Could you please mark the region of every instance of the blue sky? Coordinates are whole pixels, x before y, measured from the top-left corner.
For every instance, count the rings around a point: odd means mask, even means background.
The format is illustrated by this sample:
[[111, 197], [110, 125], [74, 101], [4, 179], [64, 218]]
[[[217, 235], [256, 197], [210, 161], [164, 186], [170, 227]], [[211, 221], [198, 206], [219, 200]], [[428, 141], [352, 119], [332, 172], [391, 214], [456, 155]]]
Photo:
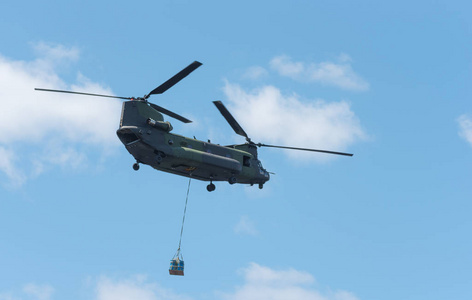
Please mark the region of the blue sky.
[[[1, 4], [0, 85], [1, 116], [0, 121], [0, 300], [94, 299], [99, 300], [145, 299], [277, 299], [356, 300], [379, 299], [472, 299], [471, 203], [472, 135], [472, 87], [472, 39], [471, 4], [466, 1], [396, 1], [391, 3], [339, 1], [154, 1], [8, 1]], [[134, 161], [116, 137], [122, 103], [114, 100], [33, 92], [34, 87], [66, 89], [123, 96], [143, 96], [196, 59], [204, 65], [164, 94], [149, 100], [194, 120], [190, 125], [171, 120], [175, 132], [224, 144], [241, 143], [245, 140], [235, 134], [210, 101], [222, 100], [254, 141], [355, 153], [352, 158], [265, 149], [259, 151], [263, 166], [275, 174], [263, 189], [219, 182], [215, 192], [207, 193], [206, 183], [192, 180], [182, 247], [186, 268], [184, 277], [168, 276], [168, 264], [177, 248], [188, 180], [143, 166], [137, 173], [131, 167]]]

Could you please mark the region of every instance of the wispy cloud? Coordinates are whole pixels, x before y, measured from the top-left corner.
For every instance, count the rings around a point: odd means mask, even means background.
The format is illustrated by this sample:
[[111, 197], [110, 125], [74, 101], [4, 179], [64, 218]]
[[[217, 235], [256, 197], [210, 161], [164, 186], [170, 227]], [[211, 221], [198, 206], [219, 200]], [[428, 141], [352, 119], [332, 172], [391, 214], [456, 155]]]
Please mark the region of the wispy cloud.
[[0, 145], [0, 171], [2, 172], [9, 178], [11, 187], [15, 188], [20, 186], [26, 181], [26, 177], [24, 173], [16, 167], [16, 163], [18, 158], [14, 151], [10, 149], [5, 148]]
[[270, 63], [271, 67], [281, 75], [293, 78], [297, 78], [302, 75], [305, 71], [305, 64], [301, 62], [293, 62], [289, 56], [284, 55], [282, 56], [278, 56], [273, 58]]
[[[251, 263], [246, 267], [239, 271], [244, 280], [242, 285], [235, 285], [233, 289], [228, 291], [206, 291], [204, 299], [209, 299], [209, 294], [213, 294], [215, 299], [238, 300], [304, 300], [308, 299], [315, 300], [359, 300], [352, 292], [341, 290], [332, 290], [322, 291], [314, 287], [316, 282], [312, 274], [305, 271], [300, 271], [292, 268], [284, 269], [275, 269], [255, 263]], [[152, 300], [162, 299], [173, 300], [186, 300], [193, 299], [199, 295], [188, 296], [163, 287], [156, 282], [150, 281], [145, 275], [139, 275], [124, 279], [114, 279], [109, 277], [103, 276], [96, 282], [94, 300], [120, 300], [129, 299]]]
[[234, 230], [235, 233], [241, 235], [247, 235], [254, 236], [258, 235], [259, 232], [258, 232], [254, 223], [248, 216], [241, 216], [241, 217], [237, 224], [235, 225]]
[[160, 299], [173, 300], [188, 300], [193, 298], [184, 295], [180, 295], [162, 287], [157, 283], [149, 281], [146, 276], [140, 275], [127, 279], [114, 279], [104, 276], [99, 279], [96, 286], [96, 291], [95, 300], [126, 300], [130, 299], [149, 300], [156, 300]]
[[59, 44], [55, 44], [42, 42], [32, 44], [32, 47], [38, 57], [36, 60], [36, 64], [42, 65], [42, 67], [48, 68], [53, 66], [60, 67], [61, 65], [73, 63], [79, 60], [80, 56], [80, 50], [75, 47], [67, 47], [63, 45]]
[[288, 77], [298, 81], [311, 82], [317, 82], [328, 86], [332, 86], [347, 90], [360, 91], [364, 91], [369, 89], [369, 83], [354, 71], [351, 65], [352, 60], [348, 55], [343, 54], [334, 62], [330, 61], [318, 62], [320, 63], [307, 62], [293, 61], [291, 57], [286, 55], [277, 56], [272, 59], [270, 63], [271, 68], [279, 73], [280, 75]]
[[281, 270], [277, 270], [254, 263], [251, 263], [248, 267], [242, 270], [242, 274], [244, 278], [244, 284], [237, 287], [232, 293], [220, 293], [221, 298], [229, 300], [267, 300], [304, 300], [308, 299], [317, 300], [357, 300], [358, 298], [353, 294], [344, 290], [323, 292], [312, 287], [315, 282], [314, 276], [306, 272], [293, 269]]
[[38, 300], [50, 300], [54, 292], [54, 288], [52, 286], [48, 285], [40, 285], [31, 283], [26, 285], [23, 288], [23, 292], [28, 295]]
[[243, 78], [253, 80], [259, 79], [264, 77], [268, 75], [268, 71], [264, 68], [260, 66], [255, 66], [248, 68], [244, 74], [243, 73]]
[[[136, 275], [125, 277], [100, 276], [99, 278], [89, 278], [86, 293], [91, 295], [87, 298], [95, 300], [126, 300], [130, 299], [149, 300], [157, 300], [161, 299], [172, 300], [211, 299], [242, 300], [317, 300], [359, 300], [354, 294], [348, 291], [327, 289], [327, 291], [323, 291], [316, 288], [316, 281], [313, 275], [308, 272], [297, 270], [293, 268], [281, 269], [276, 269], [251, 262], [247, 267], [241, 269], [237, 272], [243, 277], [243, 283], [223, 291], [214, 289], [202, 292], [204, 296], [199, 298], [199, 294], [188, 295], [178, 291], [168, 288], [144, 275]], [[0, 291], [0, 300], [52, 300], [56, 289], [47, 284], [28, 283], [20, 289], [5, 291]]]
[[472, 117], [469, 115], [464, 114], [460, 116], [457, 120], [457, 121], [459, 125], [459, 135], [464, 139], [472, 146]]
[[[297, 94], [285, 95], [277, 88], [273, 86], [264, 86], [260, 88], [247, 91], [238, 85], [227, 82], [225, 86], [224, 91], [229, 102], [229, 109], [245, 130], [255, 142], [270, 143], [289, 146], [339, 151], [343, 151], [355, 142], [365, 139], [367, 135], [362, 128], [359, 120], [346, 101], [328, 102], [320, 99], [310, 100], [303, 100]], [[292, 158], [299, 160], [312, 160], [323, 161], [334, 157], [327, 155], [294, 151], [287, 151]]]
[[[22, 185], [34, 172], [37, 176], [39, 168], [32, 170], [27, 170], [17, 165], [18, 161], [33, 159], [23, 149], [37, 147], [33, 153], [37, 153], [48, 147], [52, 148], [52, 142], [61, 147], [56, 147], [55, 164], [64, 166], [76, 163], [77, 159], [67, 159], [73, 155], [84, 160], [85, 154], [83, 150], [79, 151], [77, 145], [85, 145], [99, 150], [106, 151], [119, 145], [115, 133], [120, 113], [121, 103], [116, 100], [104, 100], [65, 94], [49, 93], [34, 91], [35, 87], [54, 89], [68, 89], [93, 93], [112, 94], [111, 90], [96, 83], [78, 73], [76, 82], [70, 85], [62, 80], [58, 70], [61, 66], [77, 61], [81, 53], [77, 48], [40, 43], [34, 45], [38, 57], [32, 61], [13, 60], [0, 55], [0, 81], [2, 85], [0, 92], [0, 102], [4, 113], [0, 119], [0, 149], [5, 155], [0, 162], [0, 170], [10, 181], [11, 185]], [[33, 155], [35, 161], [29, 163], [36, 166], [52, 163], [48, 159], [37, 155]]]
[[24, 285], [21, 290], [12, 291], [6, 292], [0, 292], [0, 300], [21, 300], [25, 299], [32, 300], [48, 300], [52, 299], [52, 295], [54, 294], [55, 290], [51, 285], [45, 284], [27, 283], [29, 284]]

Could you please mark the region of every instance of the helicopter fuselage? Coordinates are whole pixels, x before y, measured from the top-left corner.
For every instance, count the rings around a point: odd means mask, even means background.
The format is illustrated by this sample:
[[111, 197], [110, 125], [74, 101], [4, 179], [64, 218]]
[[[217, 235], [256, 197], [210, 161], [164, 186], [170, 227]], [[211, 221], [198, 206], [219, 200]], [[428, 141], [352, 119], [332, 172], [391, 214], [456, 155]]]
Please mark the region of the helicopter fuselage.
[[257, 157], [257, 147], [248, 143], [239, 145], [223, 146], [176, 134], [171, 133], [172, 127], [169, 122], [164, 122], [163, 116], [144, 101], [136, 100], [132, 101], [125, 101], [123, 105], [120, 126], [116, 133], [130, 154], [135, 158], [137, 163], [149, 165], [157, 170], [206, 181], [227, 181], [232, 184], [236, 183], [247, 184], [258, 184], [260, 188], [270, 177], [268, 173], [262, 166]]
[[120, 125], [116, 133], [128, 151], [136, 160], [132, 168], [138, 171], [140, 163], [149, 165], [157, 170], [210, 182], [207, 188], [208, 192], [216, 189], [212, 181], [227, 181], [231, 184], [237, 183], [254, 185], [258, 184], [260, 189], [270, 178], [269, 174], [262, 166], [258, 159], [257, 152], [257, 147], [266, 147], [304, 151], [318, 152], [339, 155], [350, 156], [354, 154], [333, 151], [278, 145], [271, 145], [253, 142], [244, 130], [221, 101], [212, 101], [236, 134], [246, 138], [246, 144], [223, 146], [171, 133], [173, 125], [164, 121], [163, 114], [185, 123], [190, 123], [190, 120], [178, 114], [152, 103], [147, 100], [151, 95], [157, 95], [165, 92], [203, 64], [194, 61], [172, 77], [141, 98], [126, 97], [62, 90], [35, 88], [40, 91], [74, 94], [121, 99], [126, 100], [123, 104]]

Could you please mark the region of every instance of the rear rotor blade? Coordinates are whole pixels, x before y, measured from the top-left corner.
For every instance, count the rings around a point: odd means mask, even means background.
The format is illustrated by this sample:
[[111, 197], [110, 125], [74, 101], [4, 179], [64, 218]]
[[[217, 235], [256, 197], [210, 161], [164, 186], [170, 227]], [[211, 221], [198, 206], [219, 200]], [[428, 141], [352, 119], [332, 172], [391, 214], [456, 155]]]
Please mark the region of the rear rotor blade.
[[221, 101], [213, 101], [213, 102], [220, 112], [230, 125], [237, 134], [245, 137], [249, 142], [249, 137], [239, 124], [234, 118]]
[[45, 89], [39, 88], [35, 88], [35, 90], [40, 91], [54, 92], [63, 93], [75, 94], [91, 96], [103, 97], [112, 98], [129, 100], [133, 98], [127, 97], [123, 97], [107, 95], [97, 94], [88, 93], [69, 91], [61, 90]]
[[196, 69], [203, 64], [197, 61], [195, 61], [185, 68], [168, 80], [150, 92], [149, 94], [145, 96], [145, 99], [149, 98], [150, 95], [157, 94], [162, 94], [181, 80], [187, 76]]
[[169, 116], [174, 118], [182, 122], [187, 123], [191, 123], [192, 121], [185, 118], [175, 113], [157, 105], [149, 102], [146, 102], [152, 107], [158, 111]]
[[348, 156], [353, 156], [353, 154], [340, 152], [330, 151], [325, 150], [321, 150], [306, 148], [289, 147], [285, 146], [281, 146], [262, 144], [260, 143], [256, 145], [260, 147], [267, 147], [278, 148], [294, 150], [308, 151], [325, 153], [332, 154]]

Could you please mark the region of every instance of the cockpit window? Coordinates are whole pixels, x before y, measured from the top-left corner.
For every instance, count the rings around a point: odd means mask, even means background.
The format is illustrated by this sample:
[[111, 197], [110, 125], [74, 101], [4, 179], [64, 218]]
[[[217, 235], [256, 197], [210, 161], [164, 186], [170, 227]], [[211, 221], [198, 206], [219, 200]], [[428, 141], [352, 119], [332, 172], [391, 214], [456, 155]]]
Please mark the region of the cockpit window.
[[243, 166], [250, 167], [250, 157], [248, 156], [243, 156]]

